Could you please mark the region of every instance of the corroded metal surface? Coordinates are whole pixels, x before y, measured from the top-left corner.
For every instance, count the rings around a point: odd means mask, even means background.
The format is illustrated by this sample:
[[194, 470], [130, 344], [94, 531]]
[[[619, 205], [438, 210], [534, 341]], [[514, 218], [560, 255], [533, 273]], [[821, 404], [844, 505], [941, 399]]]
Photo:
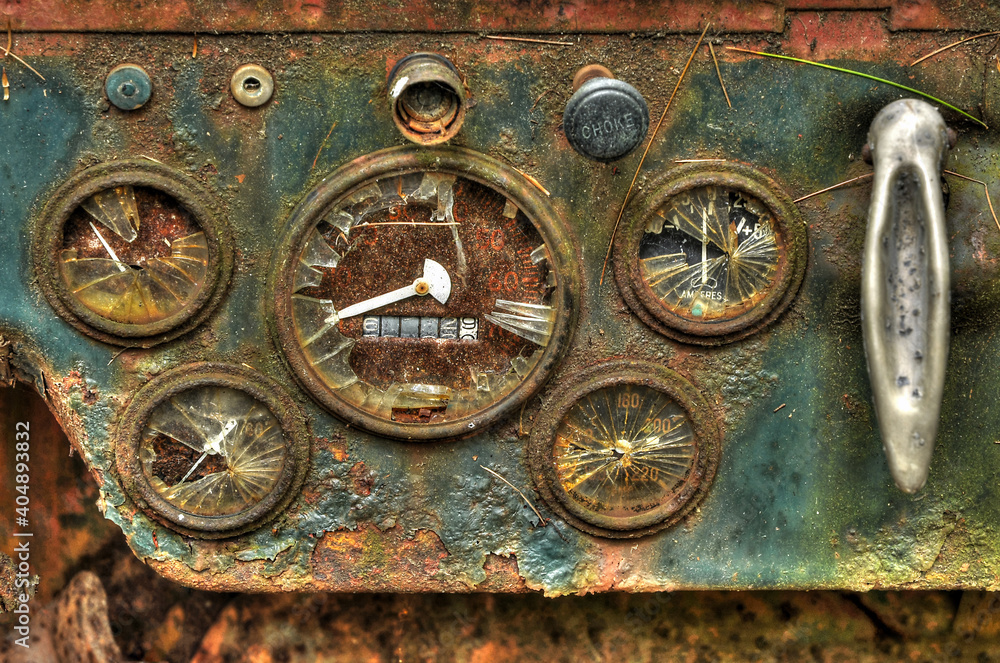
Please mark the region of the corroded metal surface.
[[[472, 4], [441, 22], [438, 8], [387, 13], [378, 31], [333, 30], [361, 9], [345, 4], [286, 14], [264, 3], [238, 4], [225, 19], [230, 34], [205, 34], [221, 16], [199, 5], [178, 5], [169, 11], [118, 14], [115, 2], [78, 7], [5, 4], [14, 19], [14, 51], [46, 75], [44, 83], [18, 64], [7, 62], [11, 96], [1, 114], [0, 159], [0, 334], [11, 343], [3, 365], [44, 394], [99, 485], [103, 513], [123, 531], [134, 554], [168, 577], [190, 586], [223, 590], [543, 591], [548, 594], [687, 588], [996, 588], [1000, 566], [994, 477], [1000, 410], [993, 406], [998, 385], [998, 234], [980, 185], [952, 178], [947, 212], [953, 269], [953, 339], [938, 447], [927, 486], [916, 498], [894, 490], [878, 441], [865, 373], [859, 322], [860, 258], [869, 188], [864, 182], [799, 203], [808, 230], [808, 271], [789, 309], [762, 332], [713, 348], [670, 341], [634, 316], [603, 263], [639, 153], [611, 167], [591, 163], [571, 151], [559, 125], [575, 72], [586, 63], [604, 63], [640, 91], [658, 116], [696, 39], [706, 17], [698, 5], [590, 4], [591, 13], [528, 2], [534, 28], [570, 45], [491, 41], [477, 31], [503, 28], [515, 12], [478, 21]], [[384, 81], [393, 64], [407, 53], [445, 52], [465, 76], [471, 107], [453, 144], [511, 165], [542, 185], [566, 238], [556, 248], [579, 269], [579, 317], [565, 323], [569, 342], [549, 381], [520, 407], [468, 438], [416, 445], [363, 433], [332, 415], [301, 386], [283, 359], [272, 301], [294, 210], [312, 205], [325, 180], [350, 161], [405, 142], [393, 124]], [[144, 158], [178, 171], [210, 193], [213, 212], [231, 228], [232, 276], [196, 326], [147, 349], [107, 344], [79, 332], [42, 293], [48, 251], [28, 258], [60, 185], [96, 165]], [[571, 528], [534, 493], [526, 444], [543, 402], [590, 366], [621, 358], [655, 363], [680, 373], [702, 393], [723, 434], [719, 465], [711, 490], [681, 524], [633, 541], [612, 541]], [[309, 423], [310, 462], [300, 491], [268, 525], [222, 540], [194, 538], [153, 520], [131, 499], [115, 466], [113, 440], [140, 387], [165, 371], [204, 361], [243, 365], [281, 385]], [[793, 199], [870, 171], [860, 157], [869, 120], [899, 91], [869, 81], [719, 49], [720, 66], [734, 109], [727, 108], [709, 53], [699, 50], [636, 182], [639, 195], [680, 159], [715, 158], [749, 164], [769, 175], [778, 194]], [[957, 38], [938, 30], [957, 27], [975, 32], [993, 27], [995, 9], [930, 3], [829, 3], [712, 5], [719, 42], [837, 63], [924, 89], [995, 123], [1000, 77], [988, 41], [971, 42], [914, 67], [907, 63]], [[960, 135], [948, 169], [990, 183], [997, 134], [947, 113]], [[128, 61], [149, 71], [156, 91], [142, 109], [125, 112], [106, 103], [102, 82], [112, 65]], [[228, 94], [233, 70], [256, 61], [275, 75], [275, 97], [260, 108], [245, 108]], [[66, 32], [70, 15], [77, 30], [108, 29], [104, 34]], [[527, 186], [520, 175], [496, 186]], [[172, 33], [137, 35], [135, 27]]]

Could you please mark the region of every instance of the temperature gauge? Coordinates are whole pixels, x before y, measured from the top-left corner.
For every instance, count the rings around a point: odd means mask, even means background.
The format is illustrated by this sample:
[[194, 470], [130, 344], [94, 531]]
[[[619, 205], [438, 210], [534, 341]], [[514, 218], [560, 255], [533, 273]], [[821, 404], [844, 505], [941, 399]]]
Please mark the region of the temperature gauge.
[[219, 226], [214, 222], [204, 195], [178, 174], [152, 163], [117, 162], [85, 171], [66, 184], [50, 201], [35, 254], [44, 290], [58, 312], [78, 328], [106, 342], [146, 347], [173, 337], [197, 324], [221, 296], [220, 284], [230, 268], [229, 257], [220, 249]]
[[405, 439], [451, 437], [472, 433], [518, 405], [544, 382], [566, 345], [575, 317], [576, 288], [569, 246], [552, 209], [536, 187], [517, 172], [473, 152], [454, 149], [431, 150], [406, 148], [370, 155], [344, 167], [307, 198], [291, 220], [291, 232], [281, 248], [274, 320], [282, 347], [300, 381], [323, 405], [349, 422], [381, 435]]
[[118, 466], [135, 495], [152, 509], [152, 514], [178, 529], [226, 536], [275, 515], [305, 462], [304, 426], [278, 385], [241, 367], [207, 364], [185, 367], [159, 377], [141, 390], [125, 416], [124, 438], [118, 456]]
[[696, 389], [679, 375], [655, 365], [632, 362], [617, 362], [593, 368], [581, 377], [581, 381], [555, 395], [552, 402], [546, 405], [531, 436], [531, 460], [538, 487], [548, 504], [574, 525], [590, 533], [612, 537], [639, 537], [675, 523], [697, 503], [711, 482], [718, 461], [719, 433], [710, 407]]
[[702, 344], [716, 344], [741, 338], [773, 320], [787, 305], [796, 292], [804, 272], [805, 229], [793, 204], [762, 174], [737, 164], [713, 164], [711, 171], [701, 164], [669, 173], [649, 196], [631, 209], [616, 248], [616, 275], [626, 300], [641, 318], [660, 332], [679, 340]]

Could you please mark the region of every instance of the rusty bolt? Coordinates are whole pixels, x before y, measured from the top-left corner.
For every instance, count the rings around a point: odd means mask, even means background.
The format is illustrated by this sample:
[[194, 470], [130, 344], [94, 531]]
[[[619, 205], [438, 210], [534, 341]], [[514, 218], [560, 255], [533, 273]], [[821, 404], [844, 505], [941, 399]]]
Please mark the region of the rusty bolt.
[[255, 64], [247, 64], [238, 68], [234, 73], [231, 80], [231, 91], [235, 99], [242, 105], [249, 107], [257, 107], [263, 105], [271, 98], [274, 88], [274, 82], [272, 76], [265, 68]]

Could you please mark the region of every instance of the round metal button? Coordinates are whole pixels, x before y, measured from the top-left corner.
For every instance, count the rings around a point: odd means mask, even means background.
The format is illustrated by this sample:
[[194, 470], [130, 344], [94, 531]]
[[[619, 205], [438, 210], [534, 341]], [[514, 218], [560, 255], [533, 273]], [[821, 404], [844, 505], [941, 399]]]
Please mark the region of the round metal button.
[[231, 80], [231, 91], [235, 99], [241, 104], [247, 107], [257, 107], [263, 105], [271, 98], [274, 88], [274, 82], [270, 73], [261, 66], [254, 64], [240, 66], [234, 73]]
[[133, 64], [121, 64], [111, 70], [106, 79], [105, 90], [110, 102], [122, 110], [135, 110], [144, 105], [152, 95], [152, 82], [147, 72], [140, 66]]
[[649, 113], [647, 104], [641, 94], [632, 86], [620, 80], [599, 76], [583, 82], [567, 104], [563, 118], [564, 131], [571, 146], [580, 154], [596, 161], [609, 162], [623, 157], [637, 147], [646, 135], [649, 125]]

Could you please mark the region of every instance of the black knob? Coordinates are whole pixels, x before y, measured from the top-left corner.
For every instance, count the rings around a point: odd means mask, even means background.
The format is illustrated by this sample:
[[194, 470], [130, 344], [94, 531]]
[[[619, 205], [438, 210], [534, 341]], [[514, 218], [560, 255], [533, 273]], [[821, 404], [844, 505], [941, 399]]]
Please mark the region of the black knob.
[[[608, 76], [609, 72], [602, 67], [591, 66], [583, 68], [577, 75], [577, 81], [584, 79], [568, 102], [563, 117], [563, 127], [569, 143], [580, 155], [597, 161], [610, 162], [625, 156], [640, 144], [648, 131], [649, 123], [649, 113], [647, 103], [639, 92], [631, 85]], [[590, 73], [597, 69], [602, 70], [608, 74]], [[586, 77], [588, 72], [594, 77]]]

